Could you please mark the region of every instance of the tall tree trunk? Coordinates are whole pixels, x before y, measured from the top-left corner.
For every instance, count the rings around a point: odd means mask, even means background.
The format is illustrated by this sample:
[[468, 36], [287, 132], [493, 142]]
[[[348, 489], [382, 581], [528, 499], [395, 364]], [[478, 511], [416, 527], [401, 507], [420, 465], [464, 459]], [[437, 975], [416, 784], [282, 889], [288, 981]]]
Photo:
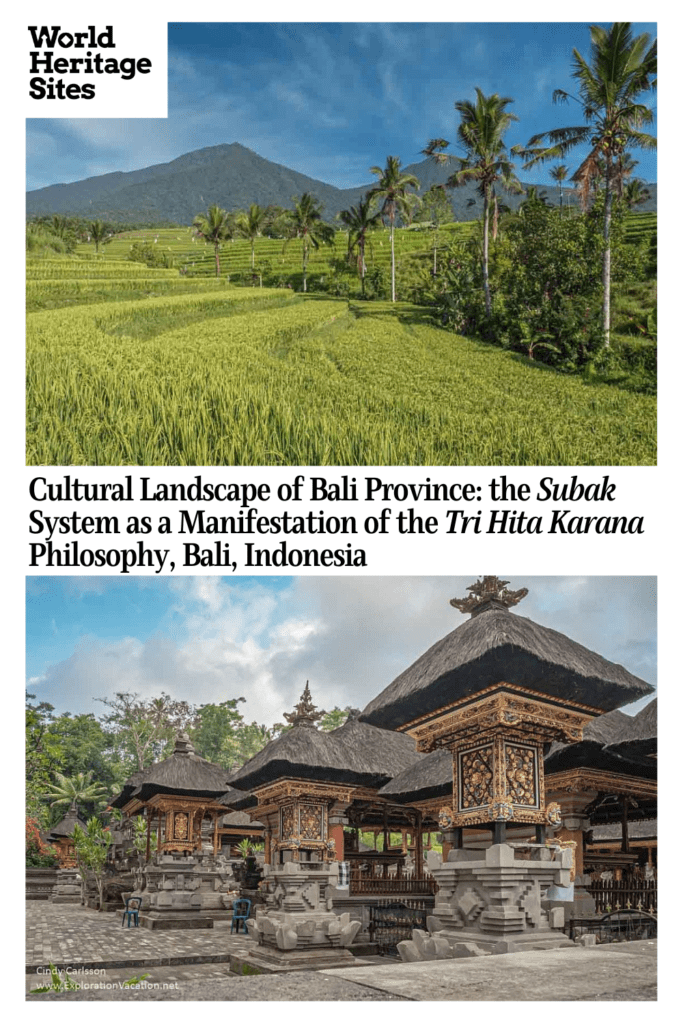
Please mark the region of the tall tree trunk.
[[483, 250], [483, 278], [485, 297], [486, 317], [490, 318], [492, 313], [489, 280], [489, 270], [488, 266], [489, 254], [489, 187], [486, 186], [484, 198], [484, 227]]
[[391, 221], [390, 234], [391, 258], [391, 287], [392, 303], [396, 302], [395, 291], [395, 265], [394, 242], [394, 224], [393, 217]]
[[216, 277], [220, 276], [219, 248], [218, 244], [215, 244], [215, 253], [216, 273]]
[[303, 248], [303, 292], [306, 293], [307, 289], [306, 271], [307, 267], [307, 260], [308, 252], [305, 239], [304, 237]]
[[251, 268], [253, 272], [255, 265], [255, 243], [253, 238], [251, 241]]
[[365, 277], [366, 269], [364, 257], [364, 240], [361, 240], [359, 244], [360, 272], [362, 298], [365, 299]]
[[611, 250], [610, 239], [612, 204], [613, 193], [612, 188], [612, 164], [611, 155], [608, 151], [606, 155], [605, 198], [603, 234], [605, 246], [603, 257], [603, 272], [602, 276], [603, 292], [603, 325], [604, 347], [608, 348], [610, 344], [610, 325], [611, 311], [610, 307], [611, 287]]

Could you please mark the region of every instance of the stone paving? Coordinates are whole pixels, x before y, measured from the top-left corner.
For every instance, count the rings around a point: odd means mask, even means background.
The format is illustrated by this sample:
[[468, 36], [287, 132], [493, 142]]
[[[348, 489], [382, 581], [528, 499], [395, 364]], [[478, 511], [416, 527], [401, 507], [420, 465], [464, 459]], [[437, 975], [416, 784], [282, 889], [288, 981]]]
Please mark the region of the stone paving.
[[[31, 996], [30, 1000], [65, 1001], [100, 1000], [333, 1001], [639, 1001], [656, 999], [656, 941], [648, 940], [610, 945], [518, 953], [470, 959], [407, 964], [376, 957], [362, 958], [355, 967], [322, 971], [240, 977], [230, 973], [230, 954], [242, 958], [254, 946], [247, 936], [231, 935], [226, 924], [203, 931], [158, 931], [121, 927], [121, 914], [99, 914], [76, 905], [54, 906], [44, 901], [27, 901], [27, 991], [50, 980], [44, 972], [50, 962], [66, 971], [82, 986], [80, 991]], [[122, 989], [123, 982], [147, 973], [142, 989]]]
[[213, 929], [164, 931], [122, 926], [122, 915], [118, 913], [99, 913], [76, 904], [54, 905], [46, 901], [26, 901], [26, 972], [53, 964], [58, 967], [109, 968], [143, 967], [195, 963], [229, 963], [230, 954], [247, 954], [253, 945], [248, 936], [231, 934], [227, 923], [217, 923]]

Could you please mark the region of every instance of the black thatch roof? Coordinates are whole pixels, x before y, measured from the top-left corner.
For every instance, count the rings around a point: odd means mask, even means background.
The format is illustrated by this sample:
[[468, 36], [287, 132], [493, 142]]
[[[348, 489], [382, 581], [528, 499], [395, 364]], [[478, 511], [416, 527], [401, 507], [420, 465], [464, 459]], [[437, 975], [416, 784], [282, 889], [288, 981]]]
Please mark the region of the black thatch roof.
[[[323, 781], [377, 788], [421, 758], [409, 737], [362, 723], [355, 717], [350, 717], [344, 725], [330, 732], [323, 732], [301, 720], [275, 739], [230, 777], [230, 783], [242, 789], [254, 789], [282, 778]], [[242, 801], [233, 805], [242, 809], [247, 805]]]
[[620, 731], [612, 740], [608, 748], [609, 752], [615, 756], [643, 765], [654, 764], [657, 753], [657, 702], [656, 697], [636, 715], [624, 722]]
[[212, 797], [229, 796], [228, 771], [215, 765], [196, 754], [187, 734], [180, 731], [176, 737], [174, 750], [171, 756], [136, 773], [128, 780], [123, 790], [111, 804], [115, 807], [122, 807], [133, 797], [145, 802], [158, 793]]
[[235, 810], [241, 812], [258, 805], [258, 798], [250, 791], [244, 791], [237, 789], [231, 787], [229, 791], [221, 796], [218, 801]]
[[612, 745], [615, 740], [632, 730], [635, 718], [615, 709], [593, 720], [585, 727], [582, 741], [571, 744], [553, 743], [545, 758], [545, 772], [548, 787], [552, 787], [552, 779], [547, 777], [554, 773], [580, 767], [588, 767], [643, 778], [656, 778], [656, 765], [652, 762], [642, 765], [629, 758], [619, 759]]
[[72, 805], [63, 818], [46, 833], [46, 837], [48, 841], [69, 837], [73, 834], [74, 827], [77, 823], [81, 828], [87, 828], [86, 822], [78, 814], [76, 807]]
[[557, 699], [577, 702], [607, 712], [653, 692], [652, 686], [560, 633], [511, 612], [499, 602], [491, 602], [432, 647], [363, 709], [362, 720], [387, 729], [398, 729], [416, 718], [433, 713], [457, 700], [476, 694], [488, 686], [505, 681]]
[[450, 798], [453, 786], [453, 760], [450, 751], [443, 749], [438, 749], [426, 756], [401, 773], [380, 789], [379, 794], [401, 803], [418, 802], [439, 797]]
[[123, 787], [121, 792], [112, 800], [110, 806], [122, 809], [129, 801], [135, 791], [143, 780], [147, 769], [143, 769], [133, 774], [126, 782]]

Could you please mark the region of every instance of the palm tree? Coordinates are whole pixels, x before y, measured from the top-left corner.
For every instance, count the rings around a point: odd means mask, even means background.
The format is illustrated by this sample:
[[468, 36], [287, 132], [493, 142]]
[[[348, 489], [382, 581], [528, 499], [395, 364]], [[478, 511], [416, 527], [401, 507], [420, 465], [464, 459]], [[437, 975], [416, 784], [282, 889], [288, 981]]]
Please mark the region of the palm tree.
[[614, 23], [609, 30], [591, 25], [591, 56], [589, 62], [574, 48], [572, 77], [578, 82], [579, 96], [575, 97], [563, 90], [554, 90], [553, 102], [568, 102], [571, 98], [580, 104], [586, 124], [557, 129], [537, 134], [530, 139], [524, 154], [530, 157], [525, 167], [550, 159], [561, 158], [576, 145], [590, 144], [590, 151], [573, 178], [586, 196], [592, 180], [600, 175], [600, 160], [604, 161], [603, 272], [603, 329], [605, 346], [609, 347], [610, 329], [611, 251], [610, 240], [612, 206], [619, 170], [619, 163], [628, 145], [654, 151], [657, 139], [640, 129], [653, 122], [653, 113], [646, 105], [636, 101], [643, 93], [656, 88], [657, 46], [646, 33], [633, 37], [630, 23]]
[[365, 298], [365, 277], [366, 273], [365, 254], [365, 248], [368, 234], [377, 227], [381, 219], [380, 212], [372, 213], [373, 201], [368, 195], [362, 197], [357, 207], [352, 207], [348, 210], [340, 211], [339, 218], [349, 231], [348, 244], [348, 253], [350, 257], [355, 250], [357, 254], [357, 265], [361, 283], [362, 298]]
[[216, 270], [216, 277], [220, 276], [219, 248], [222, 242], [232, 235], [232, 226], [229, 215], [226, 210], [216, 205], [209, 206], [208, 213], [198, 215], [194, 218], [193, 227], [197, 236], [203, 238], [214, 246]]
[[431, 223], [431, 228], [433, 232], [432, 248], [433, 252], [433, 265], [432, 272], [435, 279], [437, 275], [437, 254], [440, 225], [453, 221], [453, 212], [451, 202], [446, 194], [444, 185], [433, 185], [425, 193], [422, 199], [421, 211], [421, 219], [426, 220]]
[[563, 164], [559, 164], [550, 169], [550, 175], [553, 180], [556, 181], [560, 189], [560, 210], [562, 210], [563, 204], [563, 183], [566, 179], [568, 174], [568, 167]]
[[251, 269], [254, 270], [255, 262], [255, 238], [261, 235], [269, 218], [268, 211], [257, 204], [251, 204], [248, 211], [239, 215], [236, 222], [237, 231], [244, 237], [250, 239], [251, 245]]
[[[457, 133], [458, 141], [466, 153], [464, 157], [458, 157], [459, 168], [446, 182], [447, 187], [459, 187], [475, 181], [484, 206], [482, 272], [487, 318], [491, 315], [491, 298], [489, 282], [489, 224], [492, 207], [494, 228], [497, 222], [498, 205], [495, 187], [498, 182], [509, 192], [522, 192], [521, 186], [516, 176], [503, 138], [510, 125], [519, 118], [506, 109], [514, 100], [494, 94], [487, 96], [477, 87], [477, 98], [475, 103], [468, 100], [457, 101], [454, 106], [461, 118]], [[434, 139], [423, 152], [441, 164], [450, 159], [443, 151], [449, 144], [445, 139]]]
[[106, 228], [102, 221], [98, 220], [89, 224], [89, 231], [92, 241], [95, 243], [96, 253], [97, 255], [99, 251], [99, 245], [103, 243], [107, 234]]
[[79, 772], [74, 778], [68, 778], [60, 772], [55, 772], [56, 783], [52, 785], [45, 795], [51, 798], [50, 806], [69, 805], [75, 809], [78, 804], [96, 803], [106, 798], [106, 791], [102, 785], [92, 781], [93, 770], [85, 772]]
[[303, 291], [307, 292], [307, 266], [311, 246], [317, 250], [321, 244], [329, 244], [333, 242], [334, 236], [334, 229], [323, 222], [320, 202], [309, 193], [305, 193], [298, 199], [293, 197], [294, 210], [289, 212], [289, 221], [292, 237], [302, 239], [302, 255]]
[[651, 194], [642, 180], [635, 178], [627, 183], [623, 193], [623, 198], [627, 208], [630, 210], [634, 207], [643, 203], [649, 199]]
[[398, 157], [388, 156], [385, 168], [375, 166], [370, 169], [379, 179], [376, 185], [371, 188], [367, 195], [368, 199], [377, 199], [382, 201], [380, 213], [382, 219], [388, 218], [390, 226], [391, 265], [391, 290], [392, 302], [396, 302], [395, 287], [395, 268], [394, 229], [397, 213], [406, 220], [410, 218], [411, 205], [417, 198], [414, 193], [407, 192], [409, 188], [420, 188], [420, 181], [413, 175], [401, 172], [401, 162]]

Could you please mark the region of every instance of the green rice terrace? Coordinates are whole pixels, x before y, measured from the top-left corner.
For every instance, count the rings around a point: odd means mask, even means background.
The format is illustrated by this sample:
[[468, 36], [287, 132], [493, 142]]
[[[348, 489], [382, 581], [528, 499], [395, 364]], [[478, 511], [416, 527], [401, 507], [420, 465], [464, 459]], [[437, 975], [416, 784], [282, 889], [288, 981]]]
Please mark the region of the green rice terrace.
[[[183, 227], [122, 233], [97, 253], [93, 244], [79, 243], [75, 255], [27, 259], [27, 463], [38, 465], [648, 465], [656, 460], [656, 400], [653, 394], [630, 386], [614, 371], [564, 373], [529, 356], [445, 329], [430, 307], [417, 301], [388, 302], [377, 284], [390, 265], [389, 231], [374, 231], [366, 256], [371, 300], [362, 300], [355, 266], [347, 264], [347, 233], [337, 230], [333, 245], [310, 250], [307, 294], [301, 293], [301, 242], [258, 237], [253, 258], [249, 239], [226, 241], [220, 249], [220, 278], [216, 277], [214, 248]], [[655, 303], [654, 281], [614, 287], [614, 339], [653, 349], [642, 311]], [[417, 298], [407, 270], [430, 265], [432, 233], [399, 228], [396, 232], [398, 298]], [[155, 269], [127, 258], [135, 241], [168, 255], [169, 269]], [[440, 253], [453, 242], [466, 243], [478, 225], [470, 222], [440, 228]], [[631, 217], [626, 232], [642, 232], [646, 243], [656, 229], [654, 214]]]

